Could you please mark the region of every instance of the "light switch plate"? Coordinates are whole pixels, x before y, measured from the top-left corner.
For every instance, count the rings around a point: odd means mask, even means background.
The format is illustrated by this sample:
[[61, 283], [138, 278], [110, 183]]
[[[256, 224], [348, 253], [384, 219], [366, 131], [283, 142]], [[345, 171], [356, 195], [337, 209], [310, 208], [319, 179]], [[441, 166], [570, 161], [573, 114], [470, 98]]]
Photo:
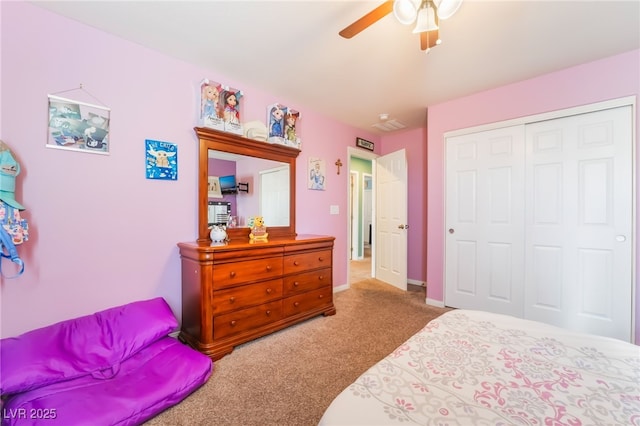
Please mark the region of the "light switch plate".
[[337, 205], [331, 205], [330, 208], [330, 214], [333, 215], [338, 215], [339, 213], [339, 206]]

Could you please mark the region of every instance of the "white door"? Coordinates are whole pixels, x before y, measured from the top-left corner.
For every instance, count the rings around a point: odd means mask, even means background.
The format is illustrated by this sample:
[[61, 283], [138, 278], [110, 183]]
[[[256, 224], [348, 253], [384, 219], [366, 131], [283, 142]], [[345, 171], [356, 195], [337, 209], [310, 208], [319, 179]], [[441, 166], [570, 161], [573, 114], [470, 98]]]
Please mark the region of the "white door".
[[376, 278], [403, 290], [407, 290], [407, 236], [409, 224], [407, 224], [407, 168], [406, 151], [403, 149], [387, 155], [378, 157], [376, 161], [376, 221], [374, 242], [376, 257]]
[[446, 191], [445, 302], [447, 306], [506, 313], [567, 328], [631, 341], [634, 279], [633, 239], [633, 167], [632, 106], [623, 106], [530, 123], [447, 138], [446, 147]]
[[282, 209], [282, 205], [288, 205], [289, 201], [289, 166], [285, 166], [267, 170], [260, 172], [260, 186], [259, 190], [260, 196], [260, 212], [264, 219], [267, 226], [289, 226], [289, 208]]
[[526, 126], [527, 141], [526, 190], [526, 258], [531, 261], [527, 263], [525, 281], [525, 317], [573, 329], [630, 341], [632, 317], [632, 189], [632, 107], [627, 106], [530, 124]]
[[524, 186], [524, 126], [517, 126], [447, 138], [446, 143], [446, 184], [445, 305], [453, 307], [484, 310], [522, 317], [523, 304], [524, 204], [522, 193]]

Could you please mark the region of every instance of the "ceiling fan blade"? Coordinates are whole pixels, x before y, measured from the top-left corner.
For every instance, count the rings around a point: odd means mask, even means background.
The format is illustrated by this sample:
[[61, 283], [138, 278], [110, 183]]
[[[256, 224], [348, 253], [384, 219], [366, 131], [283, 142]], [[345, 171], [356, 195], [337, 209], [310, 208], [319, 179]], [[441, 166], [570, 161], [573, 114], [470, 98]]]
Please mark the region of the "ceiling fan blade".
[[439, 30], [436, 29], [431, 31], [421, 32], [420, 35], [420, 40], [421, 50], [426, 50], [435, 46], [439, 38]]
[[385, 2], [348, 26], [338, 33], [339, 35], [345, 38], [349, 39], [356, 35], [390, 13], [392, 13], [394, 0], [386, 1]]

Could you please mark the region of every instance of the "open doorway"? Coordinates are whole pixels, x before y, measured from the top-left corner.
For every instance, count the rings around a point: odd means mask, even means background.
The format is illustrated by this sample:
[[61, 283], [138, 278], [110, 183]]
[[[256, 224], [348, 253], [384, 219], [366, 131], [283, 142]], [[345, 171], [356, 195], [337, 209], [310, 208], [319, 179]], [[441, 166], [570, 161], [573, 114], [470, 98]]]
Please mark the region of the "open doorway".
[[349, 284], [362, 280], [374, 277], [375, 253], [373, 246], [373, 238], [375, 234], [374, 223], [374, 177], [375, 159], [377, 155], [359, 150], [349, 148], [348, 167], [350, 175], [348, 192], [349, 198], [348, 232], [349, 238], [348, 262], [349, 268]]

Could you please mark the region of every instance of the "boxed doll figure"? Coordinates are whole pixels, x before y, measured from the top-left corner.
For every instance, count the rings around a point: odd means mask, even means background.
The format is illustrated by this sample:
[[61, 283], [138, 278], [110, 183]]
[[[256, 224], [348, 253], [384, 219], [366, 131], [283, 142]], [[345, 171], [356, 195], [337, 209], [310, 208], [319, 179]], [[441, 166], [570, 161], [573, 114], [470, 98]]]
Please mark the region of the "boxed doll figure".
[[243, 135], [243, 128], [240, 119], [240, 99], [243, 93], [239, 90], [227, 87], [225, 87], [221, 94], [222, 106], [222, 116], [224, 123], [224, 130], [236, 134]]
[[285, 125], [284, 118], [287, 111], [287, 107], [278, 103], [267, 106], [267, 111], [268, 142], [285, 145], [284, 130]]
[[285, 114], [284, 119], [285, 126], [284, 129], [284, 134], [285, 144], [294, 148], [301, 149], [301, 142], [300, 138], [298, 134], [297, 126], [299, 122], [301, 116], [300, 112], [292, 109], [288, 108]]
[[300, 117], [300, 112], [287, 107], [278, 103], [267, 106], [268, 142], [293, 147], [301, 150], [301, 142], [297, 132], [296, 126]]
[[222, 84], [206, 79], [204, 79], [200, 85], [200, 124], [205, 127], [213, 128], [219, 130], [224, 130], [224, 124], [220, 100], [222, 89]]

